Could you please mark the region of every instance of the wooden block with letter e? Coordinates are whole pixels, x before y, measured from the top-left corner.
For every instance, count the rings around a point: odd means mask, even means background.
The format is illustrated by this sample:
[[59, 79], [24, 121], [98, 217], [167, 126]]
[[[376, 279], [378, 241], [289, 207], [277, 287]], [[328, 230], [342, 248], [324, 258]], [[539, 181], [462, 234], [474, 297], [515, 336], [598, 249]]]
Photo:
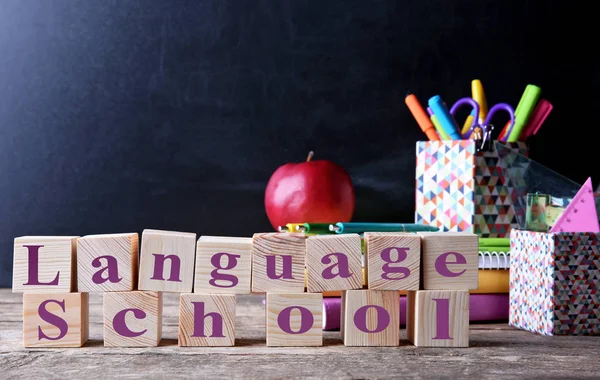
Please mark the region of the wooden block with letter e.
[[104, 341], [104, 346], [119, 347], [146, 347], [159, 346], [162, 334], [162, 293], [154, 291], [128, 291], [126, 292], [104, 292], [103, 297]]
[[478, 250], [479, 242], [477, 234], [462, 232], [418, 232], [422, 239], [422, 288], [426, 290], [438, 290], [454, 289], [469, 290], [478, 288]]
[[80, 347], [88, 340], [89, 326], [89, 302], [88, 293], [57, 293], [37, 294], [25, 293], [23, 297], [23, 341], [24, 347]]
[[421, 237], [415, 233], [377, 232], [364, 233], [365, 253], [365, 265], [367, 276], [368, 288], [372, 290], [418, 290], [420, 285], [421, 245]]
[[139, 290], [152, 290], [168, 292], [192, 292], [194, 277], [194, 266], [196, 242], [196, 234], [192, 233], [152, 230], [143, 230], [142, 235], [139, 280]]
[[308, 237], [306, 244], [307, 292], [317, 292], [352, 289], [362, 289], [362, 260], [361, 239], [358, 234], [337, 234], [335, 235], [320, 235]]
[[425, 347], [468, 347], [469, 343], [469, 290], [424, 290], [407, 292], [407, 321], [406, 326], [408, 339], [416, 346]]
[[77, 236], [23, 236], [14, 239], [13, 292], [36, 293], [65, 293], [76, 291], [77, 284], [76, 271], [76, 258]]
[[178, 342], [178, 346], [234, 346], [235, 340], [236, 304], [236, 298], [235, 294], [201, 294], [194, 293], [190, 294], [181, 294], [180, 299], [179, 319]]
[[250, 294], [251, 290], [252, 239], [241, 237], [226, 237], [202, 236], [197, 240], [194, 293], [201, 293], [216, 294], [220, 293], [237, 294]]
[[266, 346], [322, 346], [323, 340], [322, 322], [323, 316], [323, 298], [321, 293], [292, 293], [284, 294], [266, 293]]
[[348, 290], [342, 292], [342, 310], [341, 333], [344, 345], [349, 346], [399, 346], [400, 336], [400, 296], [398, 291], [364, 290]]
[[280, 293], [299, 293], [304, 291], [305, 258], [306, 254], [306, 235], [299, 233], [257, 233], [253, 235], [252, 268], [252, 292], [259, 293], [265, 292]]
[[139, 241], [138, 233], [123, 233], [119, 234], [86, 235], [78, 239], [77, 246], [77, 265], [78, 291], [83, 292], [126, 291], [135, 289], [137, 285]]

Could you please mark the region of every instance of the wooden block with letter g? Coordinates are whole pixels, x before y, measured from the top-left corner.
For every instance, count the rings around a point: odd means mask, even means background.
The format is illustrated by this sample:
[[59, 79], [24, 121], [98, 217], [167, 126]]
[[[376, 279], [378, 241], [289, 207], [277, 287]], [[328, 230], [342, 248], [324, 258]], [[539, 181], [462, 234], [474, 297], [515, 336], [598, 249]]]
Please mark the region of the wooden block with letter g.
[[337, 234], [335, 235], [318, 235], [309, 237], [306, 242], [307, 292], [317, 292], [352, 289], [362, 289], [362, 260], [361, 239], [358, 234]]
[[323, 298], [321, 293], [292, 293], [284, 294], [266, 293], [266, 346], [322, 346], [323, 340], [322, 322], [323, 314]]
[[469, 347], [469, 290], [423, 290], [407, 292], [407, 321], [406, 326], [408, 339], [416, 346], [423, 347]]
[[24, 236], [14, 238], [13, 292], [36, 293], [65, 293], [76, 291], [77, 284], [76, 271], [76, 258], [77, 236]]
[[348, 290], [342, 292], [342, 309], [341, 332], [344, 345], [349, 346], [399, 346], [400, 336], [400, 296], [398, 291], [362, 290]]
[[234, 346], [235, 340], [236, 304], [236, 298], [235, 294], [201, 294], [193, 293], [191, 294], [181, 294], [180, 299], [178, 341], [178, 346]]
[[194, 266], [196, 243], [196, 234], [194, 233], [154, 230], [143, 230], [142, 236], [139, 277], [139, 289], [169, 292], [183, 292], [188, 293], [192, 292], [194, 277]]
[[422, 288], [426, 290], [441, 290], [452, 289], [469, 290], [478, 288], [478, 250], [479, 242], [477, 234], [462, 232], [418, 232], [422, 239]]
[[77, 261], [78, 291], [85, 292], [124, 291], [133, 290], [137, 285], [139, 241], [138, 233], [124, 233], [118, 234], [87, 235], [78, 239], [77, 246]]
[[299, 233], [257, 233], [253, 235], [252, 262], [252, 292], [259, 293], [267, 292], [278, 293], [299, 293], [304, 291], [305, 260], [306, 252], [306, 235]]
[[23, 341], [24, 347], [80, 347], [88, 340], [89, 326], [89, 302], [88, 293], [56, 293], [38, 294], [24, 293], [23, 298]]
[[368, 288], [372, 290], [418, 290], [420, 286], [421, 242], [421, 237], [413, 233], [387, 232], [364, 233], [365, 251], [365, 265], [368, 281]]

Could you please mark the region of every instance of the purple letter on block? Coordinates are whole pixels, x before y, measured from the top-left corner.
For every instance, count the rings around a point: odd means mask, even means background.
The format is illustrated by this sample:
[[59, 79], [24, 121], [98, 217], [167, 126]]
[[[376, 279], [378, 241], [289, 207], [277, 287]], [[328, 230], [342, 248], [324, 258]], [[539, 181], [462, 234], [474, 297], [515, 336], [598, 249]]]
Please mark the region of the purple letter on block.
[[175, 255], [170, 255], [166, 256], [162, 254], [152, 254], [155, 258], [154, 274], [151, 279], [156, 280], [165, 280], [163, 276], [164, 268], [164, 264], [167, 259], [169, 259], [171, 263], [171, 267], [170, 275], [168, 281], [178, 282], [182, 282], [180, 279], [180, 271], [181, 261], [179, 257]]
[[[381, 258], [385, 263], [382, 268], [383, 273], [382, 273], [381, 277], [386, 280], [399, 280], [407, 278], [411, 273], [409, 268], [405, 267], [393, 267], [389, 264], [395, 264], [399, 263], [403, 261], [408, 257], [407, 248], [389, 247], [382, 250], [381, 254]], [[391, 253], [395, 249], [398, 255], [397, 260], [392, 260]], [[401, 274], [397, 277], [391, 277], [390, 274], [394, 274], [396, 273]]]
[[52, 281], [47, 283], [43, 283], [39, 282], [39, 248], [43, 247], [43, 245], [24, 245], [28, 250], [28, 281], [24, 285], [58, 285], [60, 272], [57, 272], [56, 277]]
[[212, 332], [211, 337], [225, 337], [223, 334], [223, 318], [219, 313], [215, 312], [205, 313], [205, 302], [191, 302], [194, 306], [194, 331], [192, 337], [206, 337], [205, 330], [204, 331], [205, 323], [205, 318], [210, 317], [212, 321]]
[[[308, 332], [312, 327], [314, 323], [314, 317], [312, 313], [306, 308], [299, 306], [290, 306], [282, 310], [278, 316], [277, 321], [279, 327], [283, 331], [289, 334], [302, 334]], [[300, 327], [298, 331], [293, 331], [290, 325], [291, 311], [294, 309], [298, 309], [301, 315], [300, 318]]]
[[133, 338], [144, 334], [148, 330], [146, 329], [139, 332], [135, 332], [129, 329], [126, 324], [125, 319], [127, 312], [131, 311], [136, 319], [143, 319], [146, 317], [146, 313], [143, 310], [135, 308], [128, 308], [118, 312], [113, 319], [113, 327], [115, 331], [122, 336]]
[[[356, 312], [354, 316], [354, 323], [357, 328], [361, 331], [365, 333], [378, 333], [386, 329], [389, 324], [391, 319], [389, 314], [386, 309], [380, 306], [374, 305], [366, 305], [359, 308]], [[369, 330], [367, 326], [367, 312], [369, 308], [374, 308], [377, 313], [377, 326], [373, 330]]]
[[46, 339], [49, 340], [60, 340], [67, 334], [68, 330], [68, 326], [67, 322], [63, 319], [51, 313], [46, 310], [46, 305], [49, 303], [55, 303], [59, 305], [64, 312], [66, 312], [65, 305], [65, 300], [60, 301], [50, 299], [52, 300], [47, 300], [41, 303], [38, 308], [38, 313], [41, 319], [48, 323], [53, 325], [59, 328], [60, 332], [58, 336], [53, 338], [48, 336], [44, 334], [40, 326], [38, 326], [38, 340]]
[[[337, 258], [337, 263], [325, 269], [322, 273], [322, 277], [329, 280], [334, 278], [338, 276], [342, 278], [349, 278], [352, 274], [349, 269], [349, 264], [347, 255], [343, 253], [331, 253], [324, 256], [321, 260], [322, 263], [326, 265], [332, 263], [332, 256]], [[333, 269], [337, 267], [338, 268], [337, 273], [334, 273]]]
[[277, 256], [266, 256], [266, 272], [267, 276], [271, 279], [293, 279], [292, 270], [292, 255], [280, 255], [283, 262], [282, 267], [282, 274], [277, 276], [276, 271], [276, 262]]
[[[109, 280], [112, 283], [118, 283], [123, 279], [118, 277], [118, 263], [116, 258], [109, 255], [96, 257], [92, 262], [92, 267], [98, 268], [102, 266], [101, 259], [105, 259], [107, 262], [106, 267], [96, 272], [92, 277], [92, 281], [96, 284], [101, 284]], [[105, 271], [108, 276], [104, 277], [102, 276]]]
[[450, 336], [449, 329], [449, 299], [433, 299], [436, 303], [436, 335], [433, 339], [454, 339]]
[[[211, 264], [216, 268], [211, 273], [211, 279], [209, 280], [209, 284], [216, 287], [227, 288], [233, 287], [237, 285], [239, 281], [235, 275], [229, 274], [225, 274], [219, 273], [219, 270], [231, 270], [237, 266], [237, 260], [242, 256], [233, 254], [221, 252], [216, 254], [211, 257]], [[221, 264], [221, 260], [222, 256], [227, 258], [227, 263], [223, 266]], [[221, 285], [217, 284], [217, 281], [227, 281], [231, 283], [225, 285]]]
[[[436, 259], [435, 264], [436, 271], [441, 275], [445, 277], [457, 277], [465, 273], [466, 269], [458, 272], [453, 272], [449, 270], [448, 265], [451, 264], [466, 264], [467, 262], [465, 256], [459, 253], [455, 252], [448, 252], [441, 255]], [[454, 256], [456, 260], [455, 262], [448, 262], [448, 258], [451, 254]]]

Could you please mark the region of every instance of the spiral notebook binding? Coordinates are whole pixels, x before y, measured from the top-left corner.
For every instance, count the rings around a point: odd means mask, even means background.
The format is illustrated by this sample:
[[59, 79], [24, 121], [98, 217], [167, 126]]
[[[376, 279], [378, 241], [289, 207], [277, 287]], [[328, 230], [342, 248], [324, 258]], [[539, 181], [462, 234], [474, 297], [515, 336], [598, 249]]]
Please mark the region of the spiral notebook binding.
[[509, 252], [501, 252], [491, 251], [493, 252], [485, 251], [479, 251], [479, 269], [508, 269], [510, 266], [510, 256]]

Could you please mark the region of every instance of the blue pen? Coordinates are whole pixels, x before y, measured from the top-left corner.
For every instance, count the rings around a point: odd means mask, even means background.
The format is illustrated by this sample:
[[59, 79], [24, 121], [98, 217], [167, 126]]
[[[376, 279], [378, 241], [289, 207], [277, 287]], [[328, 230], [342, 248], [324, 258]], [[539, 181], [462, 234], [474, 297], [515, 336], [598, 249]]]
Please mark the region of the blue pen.
[[452, 116], [449, 112], [440, 96], [436, 95], [429, 99], [428, 104], [431, 108], [438, 121], [442, 127], [449, 137], [453, 140], [459, 140], [462, 138], [459, 132], [458, 127], [455, 122]]

